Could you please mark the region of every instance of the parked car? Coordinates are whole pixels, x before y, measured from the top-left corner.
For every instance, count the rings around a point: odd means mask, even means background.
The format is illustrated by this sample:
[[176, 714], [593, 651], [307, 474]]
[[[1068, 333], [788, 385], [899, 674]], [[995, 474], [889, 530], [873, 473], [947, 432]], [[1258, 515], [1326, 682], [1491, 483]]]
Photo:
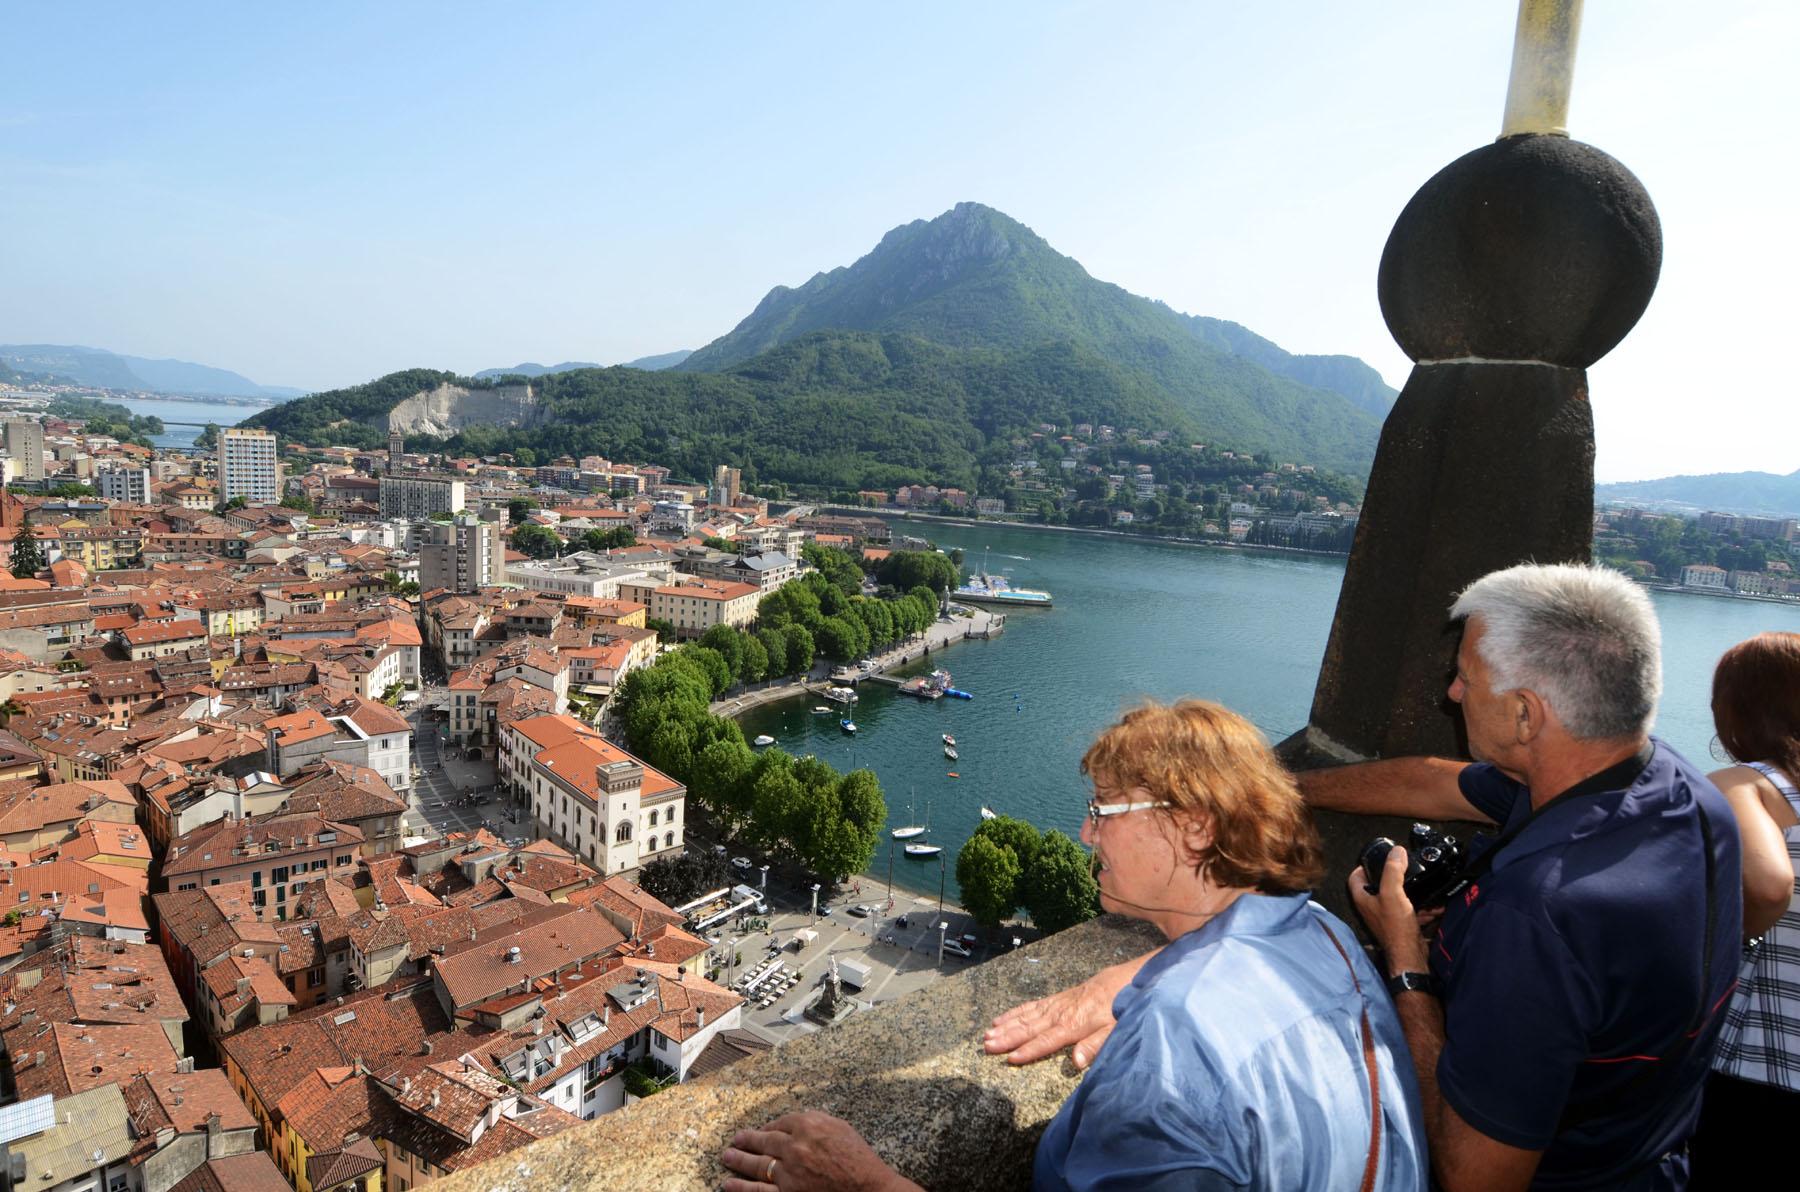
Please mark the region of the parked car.
[[861, 918], [868, 917], [871, 913], [871, 907], [859, 904], [848, 908], [848, 913], [853, 916]]
[[978, 936], [972, 933], [964, 933], [961, 937], [961, 943], [966, 947], [972, 949], [978, 945], [979, 941]]
[[946, 939], [942, 945], [945, 952], [964, 958], [972, 957], [972, 950], [957, 939]]
[[731, 864], [738, 869], [746, 871], [752, 869], [752, 864], [749, 858], [741, 856], [731, 858]]

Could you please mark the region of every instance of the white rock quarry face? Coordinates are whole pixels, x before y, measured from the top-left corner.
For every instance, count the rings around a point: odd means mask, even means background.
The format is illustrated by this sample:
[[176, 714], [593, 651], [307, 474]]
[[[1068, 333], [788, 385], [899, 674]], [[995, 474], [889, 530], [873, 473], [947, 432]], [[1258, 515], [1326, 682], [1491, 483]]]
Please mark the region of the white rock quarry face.
[[433, 390], [418, 393], [400, 403], [389, 414], [387, 429], [409, 435], [447, 437], [470, 425], [484, 425], [525, 429], [548, 421], [548, 411], [531, 385], [515, 385], [475, 390], [444, 383]]

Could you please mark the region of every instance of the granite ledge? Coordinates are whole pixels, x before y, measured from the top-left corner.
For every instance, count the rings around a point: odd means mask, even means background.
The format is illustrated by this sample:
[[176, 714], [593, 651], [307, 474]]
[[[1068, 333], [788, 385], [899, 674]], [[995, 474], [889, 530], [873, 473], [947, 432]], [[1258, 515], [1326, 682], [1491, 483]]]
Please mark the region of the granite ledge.
[[887, 1161], [927, 1189], [1011, 1190], [1030, 1187], [1031, 1156], [1040, 1133], [1079, 1079], [1067, 1055], [1018, 1068], [982, 1053], [978, 1039], [992, 1017], [1010, 1007], [1081, 981], [1103, 967], [1140, 954], [1162, 942], [1150, 928], [1115, 916], [1106, 916], [972, 968], [823, 1030], [464, 1172], [433, 1182], [434, 1192], [591, 1192], [618, 1188], [680, 1190], [716, 1189], [725, 1175], [714, 1159], [733, 1132], [808, 1107], [836, 1114], [857, 1127]]

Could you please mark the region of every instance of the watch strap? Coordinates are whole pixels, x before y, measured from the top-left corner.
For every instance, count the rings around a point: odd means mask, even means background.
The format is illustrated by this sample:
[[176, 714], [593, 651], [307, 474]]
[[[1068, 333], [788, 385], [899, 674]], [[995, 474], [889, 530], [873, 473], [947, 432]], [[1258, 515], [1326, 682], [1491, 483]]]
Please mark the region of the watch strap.
[[1406, 971], [1390, 976], [1386, 982], [1386, 987], [1391, 996], [1397, 996], [1405, 992], [1417, 991], [1437, 996], [1439, 991], [1436, 979], [1428, 972]]

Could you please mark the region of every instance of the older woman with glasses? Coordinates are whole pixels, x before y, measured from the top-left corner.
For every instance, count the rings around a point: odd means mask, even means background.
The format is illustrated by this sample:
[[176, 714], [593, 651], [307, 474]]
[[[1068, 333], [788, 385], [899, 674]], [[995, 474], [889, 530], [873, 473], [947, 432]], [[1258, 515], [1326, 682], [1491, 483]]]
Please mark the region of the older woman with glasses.
[[[1140, 965], [1112, 1002], [1113, 1026], [1105, 1049], [1047, 1129], [1037, 1149], [1033, 1186], [1040, 1189], [1352, 1188], [1421, 1189], [1427, 1180], [1419, 1096], [1400, 1025], [1380, 979], [1344, 924], [1308, 900], [1322, 869], [1317, 836], [1292, 780], [1247, 721], [1212, 703], [1187, 701], [1137, 708], [1101, 736], [1081, 762], [1095, 789], [1081, 837], [1093, 849], [1103, 908], [1152, 923], [1172, 942]], [[768, 1188], [904, 1189], [914, 1186], [886, 1167], [845, 1123], [811, 1112], [738, 1134], [721, 1161], [744, 1178], [725, 1181], [727, 1192], [761, 1192]]]

